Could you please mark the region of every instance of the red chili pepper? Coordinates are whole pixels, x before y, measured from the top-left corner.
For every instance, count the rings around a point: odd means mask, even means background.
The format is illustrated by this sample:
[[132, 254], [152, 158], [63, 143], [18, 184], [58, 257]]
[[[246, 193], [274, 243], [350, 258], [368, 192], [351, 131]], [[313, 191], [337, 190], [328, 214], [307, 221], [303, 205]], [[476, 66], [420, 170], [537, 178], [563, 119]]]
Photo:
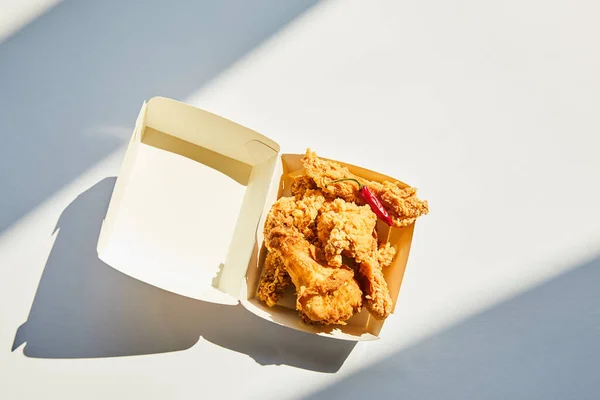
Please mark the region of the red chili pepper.
[[363, 198], [370, 207], [375, 214], [388, 225], [393, 226], [393, 222], [389, 215], [387, 211], [383, 206], [377, 196], [372, 193], [368, 187], [360, 182], [354, 178], [342, 178], [330, 182], [327, 186], [334, 183], [342, 181], [351, 180], [356, 182], [359, 186], [359, 192]]

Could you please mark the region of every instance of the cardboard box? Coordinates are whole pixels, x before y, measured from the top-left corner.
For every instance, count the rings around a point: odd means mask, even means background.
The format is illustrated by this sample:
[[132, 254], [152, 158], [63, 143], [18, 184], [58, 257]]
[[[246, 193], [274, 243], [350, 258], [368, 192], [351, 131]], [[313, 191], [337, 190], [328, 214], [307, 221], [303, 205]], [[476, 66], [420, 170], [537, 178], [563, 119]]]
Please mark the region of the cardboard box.
[[[216, 115], [170, 99], [156, 97], [143, 104], [124, 159], [101, 231], [98, 243], [98, 257], [117, 270], [154, 286], [188, 297], [219, 304], [234, 305], [240, 302], [249, 311], [262, 318], [287, 327], [334, 338], [350, 340], [372, 340], [378, 337], [384, 322], [371, 317], [366, 309], [352, 317], [346, 326], [320, 327], [303, 324], [296, 310], [293, 289], [274, 308], [267, 307], [255, 297], [266, 251], [263, 245], [264, 220], [271, 206], [279, 197], [289, 194], [290, 178], [302, 172], [301, 154], [279, 154], [279, 145], [265, 136]], [[393, 264], [384, 271], [395, 304], [399, 292], [410, 248], [414, 225], [400, 229], [391, 229], [380, 221], [378, 227], [380, 237], [387, 237], [398, 251]], [[342, 162], [356, 175], [375, 181], [395, 179]]]

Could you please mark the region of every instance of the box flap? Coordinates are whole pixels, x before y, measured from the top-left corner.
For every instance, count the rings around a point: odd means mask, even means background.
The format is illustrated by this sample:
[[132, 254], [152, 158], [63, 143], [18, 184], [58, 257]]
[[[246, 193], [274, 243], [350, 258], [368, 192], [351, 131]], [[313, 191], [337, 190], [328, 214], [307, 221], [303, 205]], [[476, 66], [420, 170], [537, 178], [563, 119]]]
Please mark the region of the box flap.
[[176, 101], [160, 97], [151, 99], [142, 109], [124, 159], [98, 243], [98, 254], [103, 261], [120, 271], [155, 286], [189, 297], [222, 304], [236, 304], [255, 241], [255, 230], [262, 211], [280, 147], [271, 140], [249, 129], [210, 113]]
[[148, 103], [148, 109], [145, 122], [146, 126], [160, 132], [164, 132], [187, 142], [249, 165], [257, 165], [279, 152], [279, 145], [270, 139], [258, 133], [224, 118], [186, 104], [162, 97], [154, 97]]

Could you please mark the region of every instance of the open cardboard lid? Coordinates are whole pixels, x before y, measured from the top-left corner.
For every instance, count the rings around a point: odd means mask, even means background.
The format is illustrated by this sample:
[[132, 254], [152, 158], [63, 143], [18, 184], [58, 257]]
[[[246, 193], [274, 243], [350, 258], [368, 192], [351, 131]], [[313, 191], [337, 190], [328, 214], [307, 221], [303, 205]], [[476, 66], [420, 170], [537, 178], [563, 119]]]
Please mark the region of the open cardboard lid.
[[167, 98], [154, 97], [142, 106], [113, 193], [97, 246], [99, 258], [114, 268], [137, 279], [169, 291], [192, 298], [220, 304], [237, 304], [244, 282], [244, 278], [255, 244], [256, 232], [274, 172], [279, 162], [279, 145], [265, 136], [216, 115]]

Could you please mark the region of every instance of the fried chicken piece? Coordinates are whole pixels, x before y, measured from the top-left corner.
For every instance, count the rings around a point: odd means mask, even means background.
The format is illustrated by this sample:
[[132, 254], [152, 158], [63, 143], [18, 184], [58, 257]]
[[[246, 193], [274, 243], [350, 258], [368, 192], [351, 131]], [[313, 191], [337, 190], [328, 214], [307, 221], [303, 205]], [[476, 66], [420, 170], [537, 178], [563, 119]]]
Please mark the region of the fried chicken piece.
[[321, 191], [309, 189], [305, 192], [303, 197], [296, 201], [296, 208], [290, 212], [294, 220], [294, 224], [309, 242], [313, 242], [317, 240], [316, 225], [316, 219], [322, 207], [327, 201]]
[[345, 167], [333, 162], [320, 159], [312, 150], [308, 149], [302, 160], [306, 172], [324, 192], [361, 205], [365, 203], [359, 193], [358, 185], [352, 181], [345, 181], [329, 184], [334, 180], [345, 178], [353, 178], [365, 185], [379, 198], [392, 219], [395, 227], [403, 227], [412, 224], [420, 216], [429, 213], [428, 202], [418, 199], [416, 195], [416, 189], [411, 187], [402, 188], [400, 183], [386, 181], [382, 183], [365, 180], [354, 175]]
[[359, 272], [363, 279], [363, 291], [365, 295], [366, 305], [371, 315], [378, 319], [385, 319], [391, 314], [393, 307], [393, 301], [390, 294], [380, 266], [376, 258], [372, 257], [360, 264]]
[[316, 324], [342, 324], [361, 308], [362, 302], [362, 292], [354, 277], [354, 271], [346, 266], [335, 268], [318, 262], [313, 258], [314, 248], [303, 238], [297, 232], [294, 234], [276, 227], [269, 237], [269, 246], [276, 252], [280, 254], [297, 292], [296, 308], [300, 313], [304, 321]]
[[354, 271], [346, 266], [338, 268], [330, 267], [326, 263], [317, 261], [320, 257], [321, 249], [309, 243], [301, 232], [310, 232], [324, 198], [321, 193], [309, 193], [302, 199], [297, 201], [292, 198], [281, 198], [272, 207], [267, 217], [264, 233], [266, 246], [269, 251], [277, 255], [282, 261], [297, 291], [296, 309], [300, 311], [304, 321], [317, 324], [344, 324], [346, 320], [359, 310], [362, 304], [362, 293], [357, 283], [354, 279]]
[[300, 235], [296, 232], [277, 227], [276, 226], [268, 235], [265, 239], [265, 244], [270, 251], [280, 254], [283, 260], [285, 267], [293, 282], [296, 288], [299, 300], [303, 296], [307, 295], [326, 294], [337, 289], [353, 278], [354, 274], [353, 270], [345, 266], [337, 268], [329, 266], [324, 263], [320, 263], [313, 258], [312, 254], [311, 245]]
[[315, 221], [320, 209], [326, 200], [321, 192], [316, 190], [308, 190], [303, 198], [297, 200], [293, 197], [282, 197], [274, 204], [269, 212], [264, 228], [265, 238], [273, 228], [278, 226], [288, 229], [295, 229], [305, 237], [310, 243], [317, 239]]
[[[310, 295], [300, 296], [299, 309], [304, 322], [314, 324], [340, 324], [345, 325], [345, 321], [361, 309], [362, 301], [362, 292], [356, 280], [352, 279], [334, 291], [323, 295]], [[274, 307], [284, 293], [286, 289], [292, 282], [290, 277], [286, 270], [281, 256], [275, 252], [268, 252], [264, 264], [264, 272], [259, 285], [257, 296], [269, 307]]]
[[317, 189], [317, 186], [313, 179], [306, 175], [302, 175], [295, 178], [294, 179], [291, 185], [291, 191], [292, 195], [296, 197], [296, 199], [300, 199], [305, 195], [308, 190], [313, 190]]
[[[377, 217], [371, 210], [369, 206], [358, 206], [338, 198], [334, 201], [325, 205], [317, 220], [317, 228], [319, 240], [323, 243], [325, 253], [330, 265], [336, 266], [342, 263], [342, 252], [345, 256], [352, 257], [359, 265], [358, 270], [363, 286], [367, 307], [372, 315], [379, 319], [384, 319], [392, 312], [393, 304], [379, 261], [379, 253], [377, 243], [377, 236], [375, 228]], [[392, 258], [394, 250], [390, 250], [384, 247], [381, 254], [387, 256], [391, 253]]]
[[351, 174], [348, 168], [344, 167], [337, 163], [321, 159], [308, 148], [305, 155], [302, 159], [303, 166], [307, 174], [315, 183], [318, 187], [326, 193], [343, 199], [349, 202], [354, 202], [360, 205], [365, 204], [358, 191], [358, 186], [355, 182], [347, 181], [338, 182], [330, 184], [334, 180], [345, 178], [355, 178], [364, 184], [369, 182]]
[[352, 279], [345, 284], [334, 291], [324, 295], [304, 296], [299, 298], [299, 308], [303, 321], [310, 324], [322, 324], [326, 325], [333, 324], [338, 324], [345, 325], [347, 320], [353, 315], [361, 309], [362, 301], [362, 292], [356, 280]]
[[266, 219], [264, 233], [266, 246], [269, 251], [280, 254], [287, 270], [300, 295], [306, 290], [310, 294], [322, 294], [336, 289], [353, 276], [353, 271], [348, 268], [333, 268], [316, 261], [316, 249], [307, 240], [304, 233], [310, 235], [314, 234], [311, 230], [324, 199], [318, 192], [308, 194], [303, 199], [298, 201], [290, 197], [281, 198], [272, 206]]
[[261, 278], [257, 294], [258, 298], [264, 302], [265, 302], [268, 307], [272, 307], [277, 303], [284, 293], [285, 289], [292, 283], [291, 279], [285, 268], [282, 258], [277, 252], [268, 252], [264, 262], [264, 272]]
[[377, 217], [368, 205], [362, 206], [347, 202], [339, 198], [322, 206], [321, 212], [317, 219], [317, 235], [323, 247], [329, 265], [336, 266], [342, 265], [342, 253], [360, 263], [372, 255], [374, 238], [373, 234], [377, 221]]
[[380, 244], [377, 253], [378, 261], [381, 267], [384, 268], [390, 266], [396, 253], [396, 249], [388, 242]]
[[393, 183], [385, 180], [382, 184], [375, 184], [371, 187], [371, 191], [381, 200], [382, 204], [391, 216], [395, 227], [403, 227], [408, 226], [415, 222], [418, 217], [425, 215], [429, 212], [428, 202], [419, 199], [416, 195], [417, 189], [412, 187], [407, 187], [403, 188], [399, 182]]

